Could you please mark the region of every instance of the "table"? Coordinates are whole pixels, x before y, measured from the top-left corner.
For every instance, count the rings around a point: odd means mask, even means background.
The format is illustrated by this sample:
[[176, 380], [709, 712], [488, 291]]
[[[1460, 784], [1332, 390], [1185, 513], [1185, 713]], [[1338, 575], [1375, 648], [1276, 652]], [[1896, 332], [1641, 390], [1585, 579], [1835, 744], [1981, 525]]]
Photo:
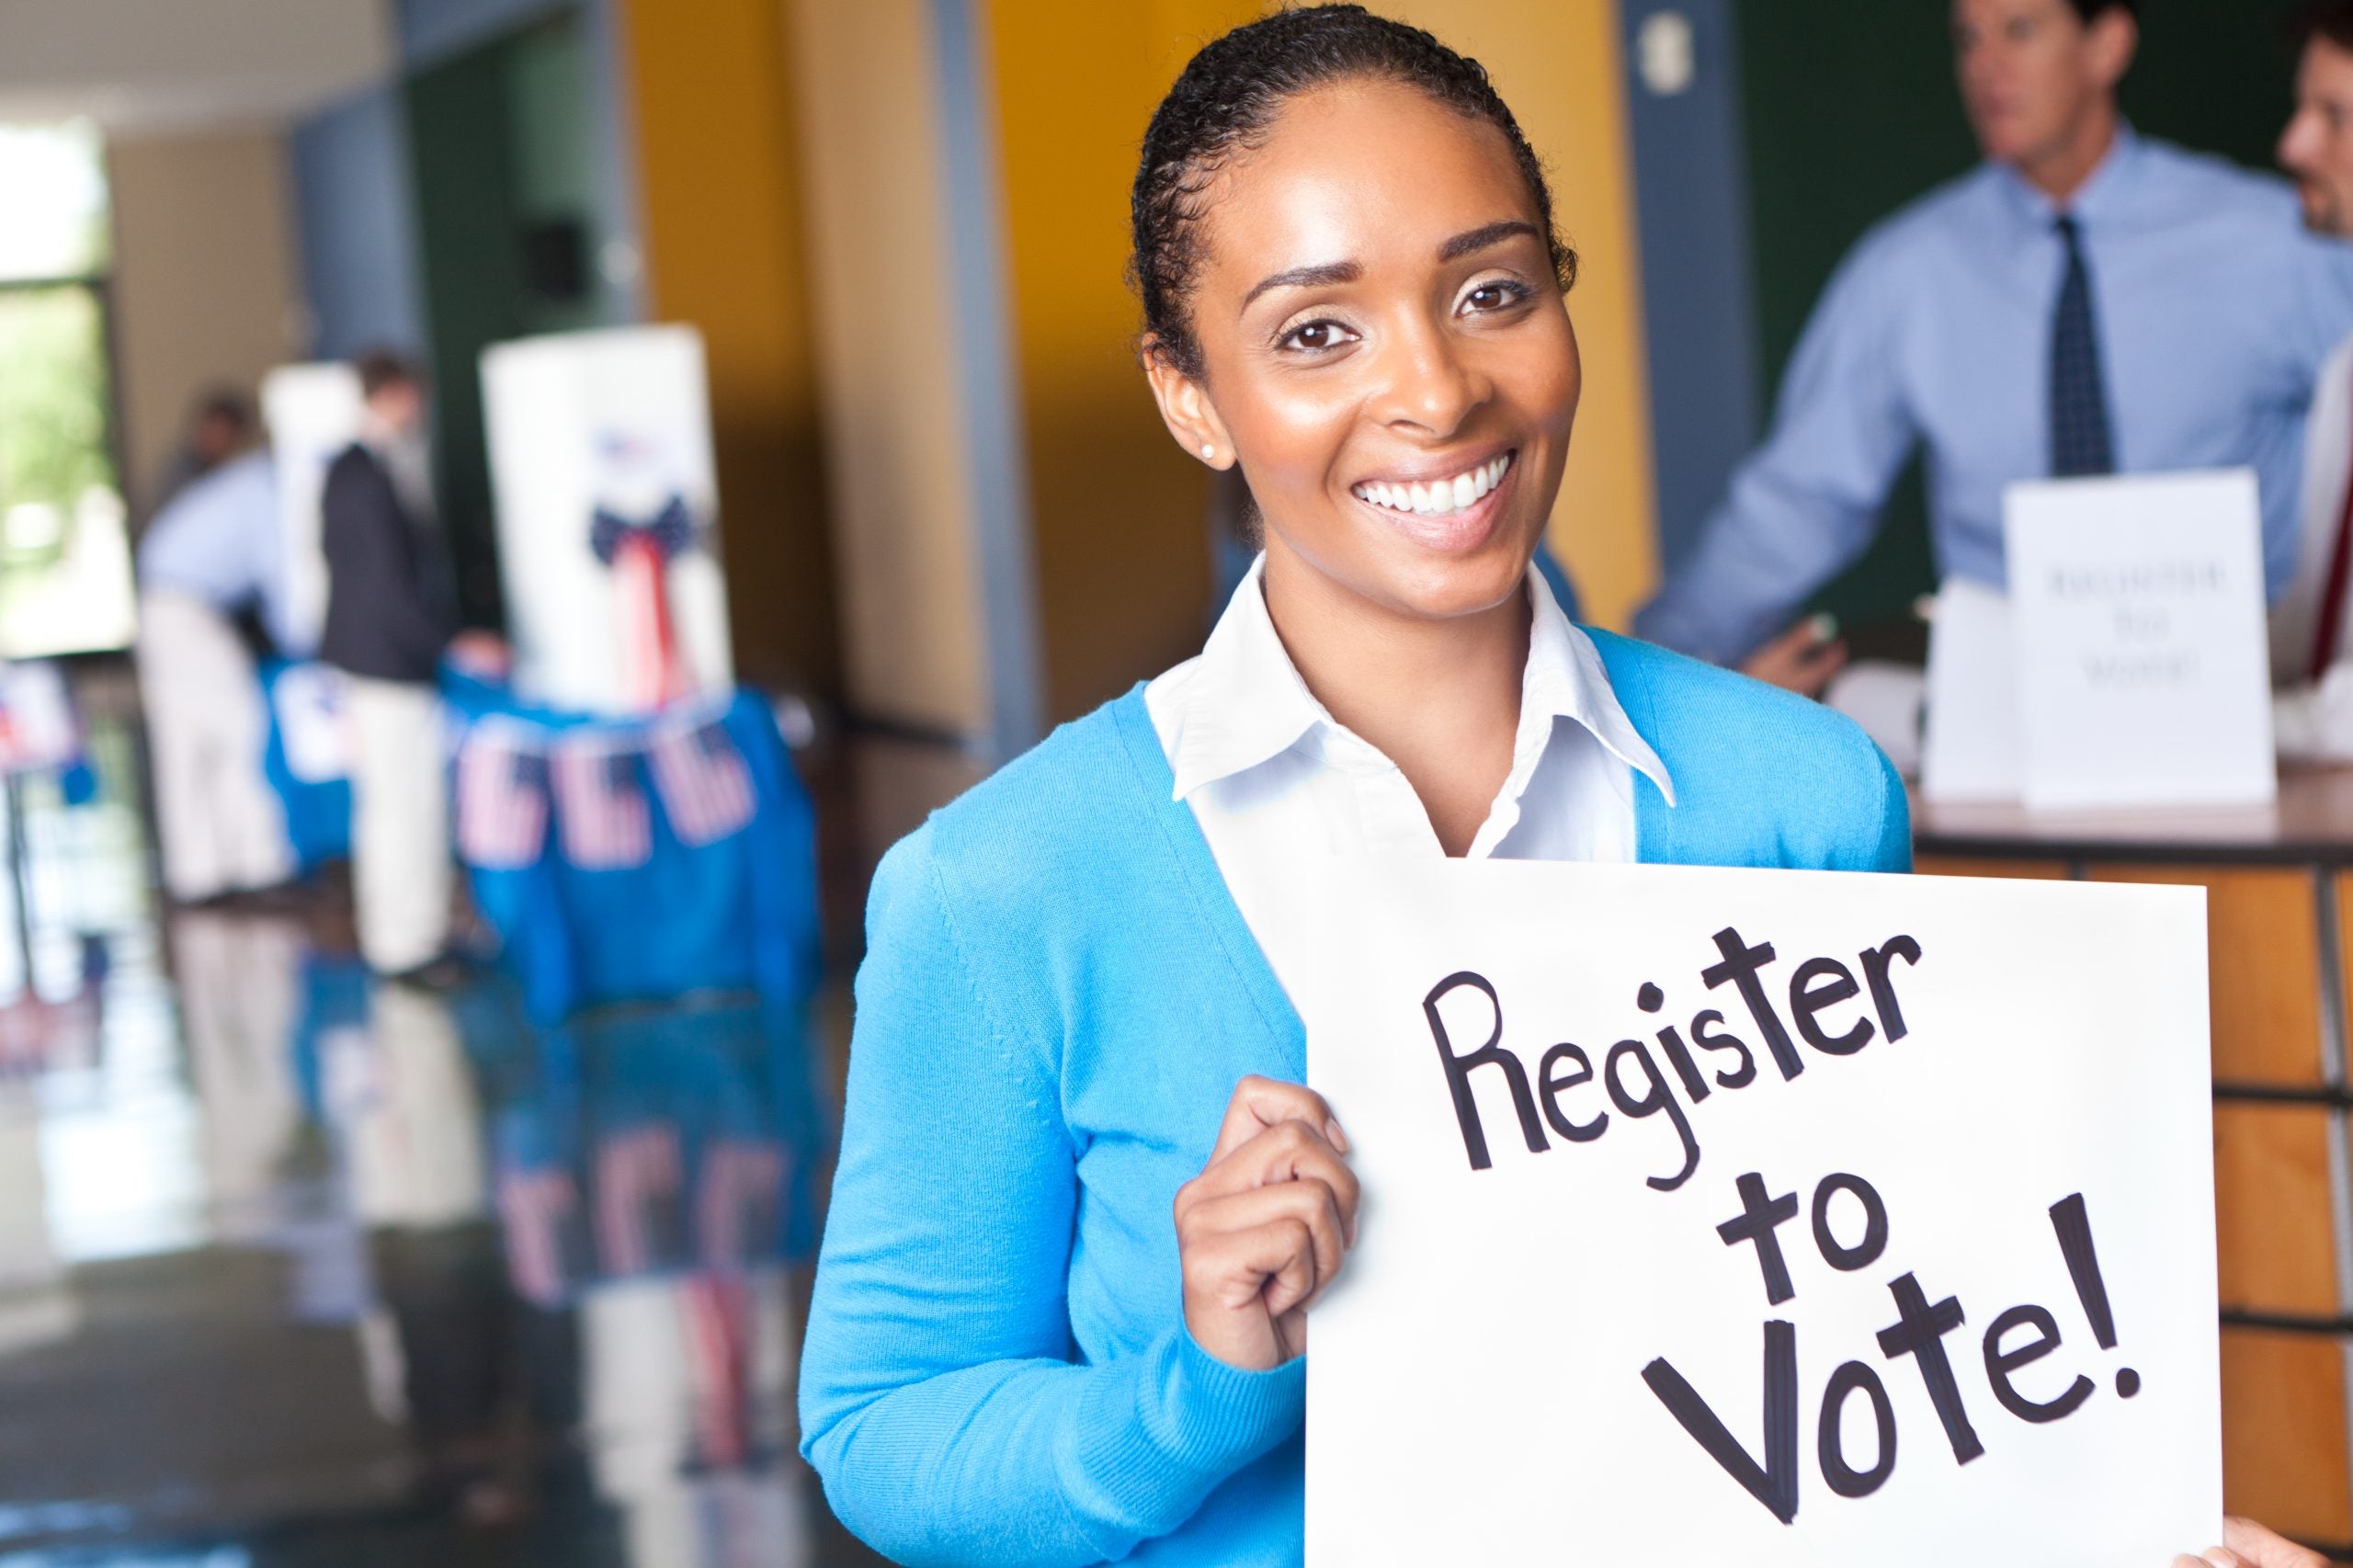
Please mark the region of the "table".
[[2346, 1555], [2353, 1555], [2353, 1079], [2347, 1075], [2347, 971], [2353, 968], [2353, 769], [2284, 772], [2277, 806], [2258, 811], [2029, 813], [2016, 805], [1914, 805], [1916, 868], [1925, 874], [2048, 878], [2204, 886], [2208, 898], [2226, 1505]]

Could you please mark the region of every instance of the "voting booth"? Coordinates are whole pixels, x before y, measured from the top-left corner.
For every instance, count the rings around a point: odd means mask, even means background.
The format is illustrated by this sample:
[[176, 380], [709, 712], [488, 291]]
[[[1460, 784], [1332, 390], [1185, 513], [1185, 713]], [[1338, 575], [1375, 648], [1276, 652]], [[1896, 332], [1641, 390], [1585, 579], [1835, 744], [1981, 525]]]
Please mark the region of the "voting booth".
[[494, 346], [483, 353], [482, 369], [500, 551], [517, 695], [551, 708], [609, 715], [646, 710], [666, 701], [727, 690], [733, 680], [704, 357], [700, 336], [689, 326], [659, 326], [560, 335]]

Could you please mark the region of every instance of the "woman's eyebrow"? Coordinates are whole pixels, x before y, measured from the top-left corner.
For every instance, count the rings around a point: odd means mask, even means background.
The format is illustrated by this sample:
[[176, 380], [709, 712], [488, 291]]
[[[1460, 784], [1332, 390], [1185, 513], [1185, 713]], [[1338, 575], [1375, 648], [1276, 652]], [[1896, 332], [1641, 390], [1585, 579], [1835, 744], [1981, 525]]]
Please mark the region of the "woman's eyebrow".
[[1541, 238], [1534, 225], [1521, 220], [1507, 220], [1492, 223], [1453, 236], [1439, 246], [1438, 260], [1450, 261], [1490, 246], [1508, 238], [1522, 236]]
[[1362, 267], [1355, 262], [1344, 261], [1295, 267], [1273, 274], [1262, 279], [1246, 293], [1241, 304], [1245, 308], [1259, 296], [1273, 289], [1284, 287], [1316, 287], [1358, 281], [1362, 274]]

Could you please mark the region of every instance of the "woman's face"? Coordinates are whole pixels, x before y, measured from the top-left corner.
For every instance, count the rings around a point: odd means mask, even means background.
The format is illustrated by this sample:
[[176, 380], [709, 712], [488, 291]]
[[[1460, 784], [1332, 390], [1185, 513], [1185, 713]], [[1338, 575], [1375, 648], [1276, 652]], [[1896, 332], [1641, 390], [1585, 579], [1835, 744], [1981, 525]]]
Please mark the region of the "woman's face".
[[1503, 134], [1403, 85], [1368, 80], [1316, 90], [1287, 104], [1263, 146], [1233, 161], [1211, 187], [1191, 313], [1205, 375], [1197, 384], [1155, 365], [1154, 384], [1178, 439], [1239, 460], [1266, 522], [1271, 574], [1309, 568], [1320, 580], [1392, 612], [1437, 620], [1487, 611], [1517, 593], [1559, 486], [1581, 385], [1577, 348], [1535, 204]]

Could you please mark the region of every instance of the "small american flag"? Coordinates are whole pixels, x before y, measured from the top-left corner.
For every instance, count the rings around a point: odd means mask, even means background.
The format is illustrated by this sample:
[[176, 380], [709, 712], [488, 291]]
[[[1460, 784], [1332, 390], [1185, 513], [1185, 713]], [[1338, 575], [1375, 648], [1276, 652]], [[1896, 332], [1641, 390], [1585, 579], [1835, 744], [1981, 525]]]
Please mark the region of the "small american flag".
[[563, 850], [572, 864], [585, 869], [608, 869], [643, 865], [651, 856], [649, 809], [638, 781], [634, 756], [606, 743], [575, 741], [560, 743], [550, 758]]
[[460, 855], [468, 864], [491, 870], [527, 868], [538, 860], [544, 840], [548, 807], [546, 758], [510, 728], [494, 725], [476, 726], [460, 746], [457, 767], [458, 839]]
[[741, 830], [753, 817], [755, 807], [753, 786], [744, 759], [722, 724], [716, 722], [664, 730], [654, 737], [650, 755], [654, 777], [673, 829], [681, 843], [692, 847], [707, 845]]

